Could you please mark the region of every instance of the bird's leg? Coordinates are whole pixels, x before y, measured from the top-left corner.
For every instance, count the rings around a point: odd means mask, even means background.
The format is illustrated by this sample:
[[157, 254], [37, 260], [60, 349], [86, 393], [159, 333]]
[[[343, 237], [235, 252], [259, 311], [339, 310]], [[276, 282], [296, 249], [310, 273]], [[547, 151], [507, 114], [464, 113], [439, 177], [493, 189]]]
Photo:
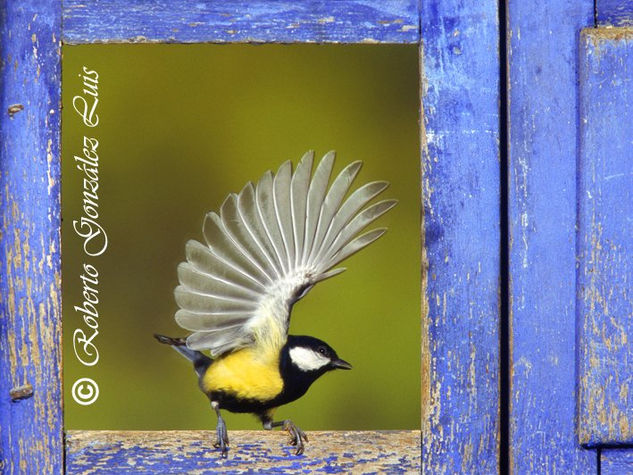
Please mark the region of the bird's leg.
[[297, 447], [295, 455], [301, 455], [304, 451], [304, 442], [309, 442], [307, 435], [289, 419], [281, 421], [273, 422], [272, 419], [264, 418], [262, 421], [264, 430], [271, 430], [276, 427], [281, 427], [290, 434], [290, 444]]
[[217, 417], [217, 428], [216, 426], [217, 439], [214, 445], [215, 448], [220, 448], [222, 457], [226, 459], [229, 448], [228, 434], [225, 422], [220, 413], [219, 405], [216, 401], [212, 401], [211, 404], [212, 408], [215, 410]]

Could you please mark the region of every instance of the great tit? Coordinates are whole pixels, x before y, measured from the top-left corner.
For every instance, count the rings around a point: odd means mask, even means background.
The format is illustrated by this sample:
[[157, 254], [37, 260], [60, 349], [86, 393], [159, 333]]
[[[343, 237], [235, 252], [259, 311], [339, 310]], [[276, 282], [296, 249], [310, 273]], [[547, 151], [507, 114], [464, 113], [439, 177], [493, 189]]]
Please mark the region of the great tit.
[[[214, 445], [225, 458], [229, 448], [228, 432], [220, 410], [255, 414], [267, 430], [280, 426], [289, 433], [297, 455], [303, 453], [307, 435], [290, 420], [272, 421], [275, 408], [300, 398], [315, 380], [332, 369], [352, 369], [327, 343], [313, 337], [287, 335], [292, 307], [318, 282], [343, 272], [345, 268], [332, 269], [337, 264], [379, 238], [387, 229], [381, 228], [360, 234], [368, 225], [395, 206], [396, 200], [385, 200], [366, 206], [375, 197], [387, 188], [388, 182], [378, 181], [365, 184], [345, 198], [362, 165], [359, 160], [344, 167], [328, 188], [335, 157], [335, 152], [326, 153], [312, 175], [313, 151], [302, 157], [293, 174], [291, 161], [284, 162], [276, 173], [266, 172], [255, 185], [249, 182], [239, 193], [228, 194], [218, 213], [210, 212], [205, 217], [203, 231], [206, 245], [191, 239], [186, 245], [186, 261], [178, 266], [179, 285], [175, 289], [175, 300], [180, 308], [175, 315], [176, 321], [183, 329], [194, 332], [185, 339], [155, 335], [159, 342], [168, 344], [193, 363], [200, 389], [207, 395], [217, 416], [217, 440]], [[201, 352], [209, 350], [210, 357]]]

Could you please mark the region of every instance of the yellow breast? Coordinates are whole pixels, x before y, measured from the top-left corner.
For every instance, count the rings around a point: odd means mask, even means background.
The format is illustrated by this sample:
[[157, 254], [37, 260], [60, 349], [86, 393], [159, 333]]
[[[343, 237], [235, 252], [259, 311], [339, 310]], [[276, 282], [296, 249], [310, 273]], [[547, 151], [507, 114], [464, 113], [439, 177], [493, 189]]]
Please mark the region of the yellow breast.
[[213, 362], [202, 378], [202, 388], [205, 392], [220, 391], [234, 394], [238, 397], [264, 401], [271, 400], [283, 390], [283, 381], [279, 372], [279, 357], [277, 352], [264, 354], [254, 348], [246, 348], [229, 354]]

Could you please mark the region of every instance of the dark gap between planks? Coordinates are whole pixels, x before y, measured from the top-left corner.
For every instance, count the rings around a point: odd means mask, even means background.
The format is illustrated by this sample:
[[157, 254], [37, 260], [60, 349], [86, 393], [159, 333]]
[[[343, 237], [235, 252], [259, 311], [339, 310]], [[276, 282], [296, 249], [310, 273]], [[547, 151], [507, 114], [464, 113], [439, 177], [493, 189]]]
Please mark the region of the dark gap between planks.
[[510, 392], [511, 388], [510, 379], [510, 320], [509, 287], [510, 283], [509, 272], [509, 205], [508, 201], [509, 191], [509, 143], [508, 132], [509, 128], [508, 113], [508, 64], [507, 5], [506, 0], [499, 0], [499, 7], [499, 94], [500, 98], [499, 105], [500, 172], [500, 296], [499, 358], [500, 420], [499, 469], [501, 475], [510, 473], [509, 460], [510, 440]]

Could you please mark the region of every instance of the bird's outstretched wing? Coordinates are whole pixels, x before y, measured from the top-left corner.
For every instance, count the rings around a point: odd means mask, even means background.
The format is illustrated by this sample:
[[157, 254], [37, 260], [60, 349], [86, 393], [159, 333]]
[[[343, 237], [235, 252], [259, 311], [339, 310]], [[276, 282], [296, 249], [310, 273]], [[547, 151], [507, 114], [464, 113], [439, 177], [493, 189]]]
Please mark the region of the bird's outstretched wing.
[[314, 152], [307, 152], [293, 173], [290, 161], [284, 162], [276, 173], [266, 172], [255, 186], [250, 182], [237, 194], [229, 194], [218, 213], [210, 212], [205, 217], [203, 232], [206, 245], [191, 239], [186, 245], [186, 261], [177, 266], [180, 285], [175, 289], [175, 298], [180, 308], [174, 317], [180, 326], [193, 332], [187, 339], [187, 347], [197, 350], [208, 350], [215, 356], [243, 347], [262, 344], [278, 349], [286, 342], [291, 306], [318, 282], [342, 272], [344, 268], [331, 269], [345, 259], [377, 239], [385, 232], [385, 227], [360, 234], [367, 226], [394, 206], [397, 200], [386, 200], [365, 206], [389, 185], [386, 181], [378, 181], [365, 184], [345, 198], [363, 162], [356, 161], [344, 168], [328, 188], [335, 156], [334, 151], [326, 154], [311, 175]]

